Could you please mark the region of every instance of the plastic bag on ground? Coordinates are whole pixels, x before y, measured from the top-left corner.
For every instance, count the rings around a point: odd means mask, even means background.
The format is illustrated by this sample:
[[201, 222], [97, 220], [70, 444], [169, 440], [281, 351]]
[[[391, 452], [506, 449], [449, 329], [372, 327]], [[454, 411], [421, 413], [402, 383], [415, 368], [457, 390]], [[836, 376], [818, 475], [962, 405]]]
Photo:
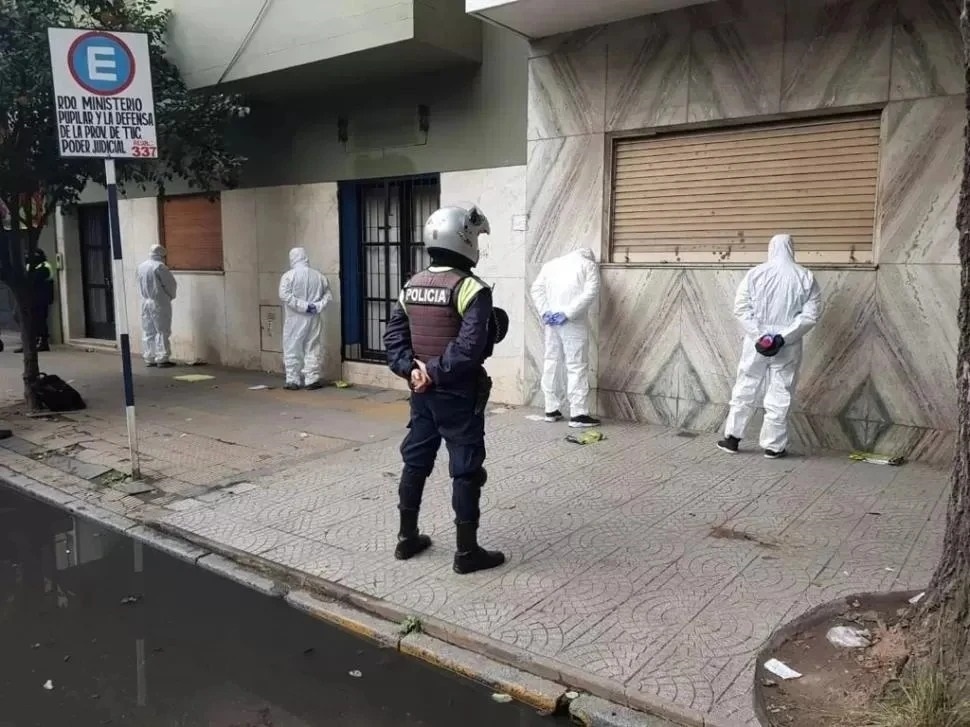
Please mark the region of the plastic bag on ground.
[[866, 629], [854, 626], [837, 626], [830, 629], [826, 635], [827, 640], [833, 645], [844, 648], [864, 648], [872, 645], [871, 637], [871, 633]]

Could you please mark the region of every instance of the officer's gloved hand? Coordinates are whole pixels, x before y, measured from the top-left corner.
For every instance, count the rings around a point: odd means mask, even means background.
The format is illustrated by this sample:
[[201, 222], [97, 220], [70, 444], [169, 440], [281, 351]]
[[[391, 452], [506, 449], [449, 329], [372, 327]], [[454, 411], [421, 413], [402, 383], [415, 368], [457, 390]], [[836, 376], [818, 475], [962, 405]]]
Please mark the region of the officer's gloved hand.
[[541, 317], [543, 324], [548, 325], [552, 325], [551, 322], [552, 312], [544, 312]]
[[560, 312], [556, 312], [551, 315], [550, 324], [554, 326], [559, 326], [563, 325], [568, 321], [567, 317], [564, 313]]
[[316, 305], [312, 303], [310, 303], [307, 307], [307, 311], [305, 311], [309, 314], [314, 314], [318, 313]]

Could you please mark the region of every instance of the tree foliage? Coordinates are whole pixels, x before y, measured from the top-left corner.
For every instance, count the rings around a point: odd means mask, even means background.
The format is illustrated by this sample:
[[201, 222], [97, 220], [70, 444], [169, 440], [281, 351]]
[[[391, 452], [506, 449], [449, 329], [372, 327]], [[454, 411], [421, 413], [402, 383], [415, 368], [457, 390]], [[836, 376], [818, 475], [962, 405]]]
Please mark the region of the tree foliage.
[[89, 182], [104, 183], [102, 161], [59, 157], [56, 120], [47, 32], [48, 27], [66, 27], [147, 33], [151, 57], [160, 160], [128, 160], [118, 164], [119, 185], [164, 190], [168, 183], [179, 178], [200, 191], [233, 187], [244, 159], [231, 151], [227, 139], [233, 121], [247, 112], [237, 96], [215, 93], [190, 93], [174, 63], [166, 55], [166, 33], [171, 13], [156, 9], [152, 0], [0, 0], [0, 215], [3, 229], [0, 247], [0, 281], [12, 289], [20, 314], [25, 352], [25, 378], [28, 382], [38, 375], [30, 319], [31, 300], [24, 272], [24, 255], [36, 248], [42, 228], [48, 223], [57, 205], [75, 204]]

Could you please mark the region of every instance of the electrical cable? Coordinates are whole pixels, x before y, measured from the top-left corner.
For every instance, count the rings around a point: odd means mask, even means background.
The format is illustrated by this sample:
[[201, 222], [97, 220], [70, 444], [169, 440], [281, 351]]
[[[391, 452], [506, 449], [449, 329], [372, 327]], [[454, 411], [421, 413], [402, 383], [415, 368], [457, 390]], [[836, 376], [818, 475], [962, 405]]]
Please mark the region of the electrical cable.
[[263, 4], [242, 42], [215, 84], [217, 86], [223, 82], [229, 73], [239, 60], [254, 36], [273, 1], [274, 0], [264, 0]]

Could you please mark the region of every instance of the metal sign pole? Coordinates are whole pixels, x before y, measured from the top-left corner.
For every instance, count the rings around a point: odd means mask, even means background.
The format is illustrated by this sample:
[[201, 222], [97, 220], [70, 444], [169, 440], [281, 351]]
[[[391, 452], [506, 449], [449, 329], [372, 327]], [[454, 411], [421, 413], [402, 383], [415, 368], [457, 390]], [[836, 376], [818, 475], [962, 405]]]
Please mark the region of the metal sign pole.
[[103, 158], [108, 199], [109, 227], [113, 258], [114, 308], [121, 350], [126, 420], [129, 443], [132, 479], [141, 479], [138, 450], [125, 278], [122, 255], [115, 158], [146, 160], [158, 158], [157, 136], [148, 35], [141, 33], [127, 33], [71, 28], [48, 28], [59, 153], [62, 158]]
[[138, 453], [136, 420], [127, 306], [125, 278], [123, 264], [115, 163], [114, 159], [108, 158], [105, 162], [105, 174], [108, 200], [109, 226], [113, 258], [113, 282], [115, 293], [115, 311], [116, 323], [120, 340], [125, 401], [125, 408], [131, 465], [131, 475], [134, 480], [141, 477]]

